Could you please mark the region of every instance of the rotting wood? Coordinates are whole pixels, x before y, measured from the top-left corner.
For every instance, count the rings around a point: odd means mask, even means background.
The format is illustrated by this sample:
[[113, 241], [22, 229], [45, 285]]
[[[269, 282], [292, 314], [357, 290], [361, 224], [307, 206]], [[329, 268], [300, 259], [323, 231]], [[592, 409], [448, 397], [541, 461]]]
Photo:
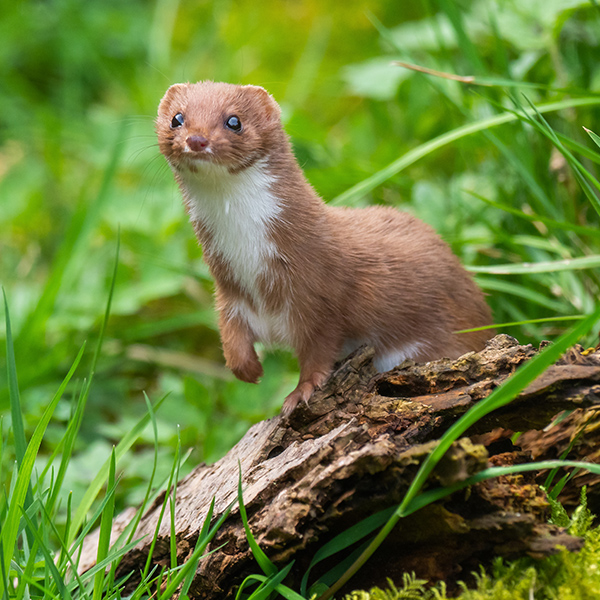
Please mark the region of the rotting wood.
[[[255, 425], [227, 455], [213, 465], [200, 465], [178, 484], [175, 524], [179, 562], [184, 562], [192, 550], [213, 496], [216, 516], [237, 496], [238, 467], [241, 463], [245, 504], [253, 534], [268, 556], [281, 567], [294, 558], [295, 568], [288, 581], [295, 586], [320, 545], [368, 515], [398, 503], [430, 450], [446, 429], [479, 400], [483, 399], [537, 351], [530, 346], [521, 346], [510, 336], [498, 335], [479, 353], [470, 353], [455, 361], [445, 360], [419, 365], [407, 361], [391, 372], [378, 375], [372, 366], [372, 350], [363, 347], [341, 364], [323, 390], [316, 392], [308, 406], [300, 405], [287, 421], [278, 416]], [[486, 481], [429, 506], [402, 520], [359, 576], [361, 587], [385, 583], [386, 576], [399, 580], [405, 570], [431, 580], [464, 577], [492, 556], [545, 555], [554, 551], [558, 544], [576, 551], [582, 541], [547, 523], [548, 505], [534, 472]], [[467, 437], [456, 442], [430, 477], [428, 487], [454, 484], [491, 464], [499, 465], [530, 461], [532, 457], [556, 457], [583, 424], [593, 422], [590, 441], [587, 431], [578, 437], [570, 458], [597, 459], [599, 421], [595, 411], [600, 404], [600, 358], [597, 353], [584, 356], [577, 346], [531, 385], [514, 402], [480, 420]], [[223, 548], [201, 561], [189, 595], [193, 598], [230, 598], [244, 577], [259, 570], [250, 552], [236, 506], [210, 546]], [[165, 495], [160, 496], [141, 521], [135, 537], [147, 536], [120, 562], [119, 575], [142, 570]], [[152, 562], [169, 565], [170, 518], [167, 510], [160, 527]], [[98, 539], [92, 534], [86, 541], [80, 565], [83, 571], [93, 565]], [[598, 478], [581, 475], [564, 492], [570, 501], [578, 497], [577, 485], [595, 485]], [[113, 530], [114, 538], [132, 518], [131, 510], [120, 516]], [[547, 431], [543, 430], [558, 413], [575, 409], [574, 413]], [[520, 431], [523, 448], [512, 446], [511, 435]]]

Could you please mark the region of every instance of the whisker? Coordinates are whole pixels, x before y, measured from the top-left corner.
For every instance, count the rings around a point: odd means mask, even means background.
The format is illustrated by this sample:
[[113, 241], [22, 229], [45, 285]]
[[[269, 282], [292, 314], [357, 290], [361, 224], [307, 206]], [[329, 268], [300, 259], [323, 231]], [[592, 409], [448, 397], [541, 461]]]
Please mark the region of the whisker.
[[145, 188], [141, 202], [137, 219], [139, 222], [147, 201], [150, 201], [150, 194], [155, 193], [157, 189], [157, 182], [162, 179], [166, 181], [171, 179], [167, 176], [169, 169], [168, 164], [164, 161], [160, 163], [156, 169], [156, 161], [161, 159], [163, 155], [157, 154], [148, 161], [143, 170], [141, 176], [141, 180], [147, 179], [148, 172], [152, 169], [152, 176]]

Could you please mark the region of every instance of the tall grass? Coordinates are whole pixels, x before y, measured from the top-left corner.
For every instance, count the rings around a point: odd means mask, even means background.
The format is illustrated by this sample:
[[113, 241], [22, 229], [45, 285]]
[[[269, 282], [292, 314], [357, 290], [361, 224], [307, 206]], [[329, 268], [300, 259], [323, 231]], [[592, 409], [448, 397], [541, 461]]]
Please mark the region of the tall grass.
[[[58, 444], [63, 453], [59, 461], [55, 453], [40, 474], [36, 468], [36, 460], [49, 423], [71, 379], [80, 365], [84, 347], [80, 351], [29, 440], [25, 438], [9, 309], [5, 296], [6, 343], [11, 412], [17, 455], [9, 490], [4, 489], [0, 501], [0, 597], [4, 599], [57, 598], [88, 598], [92, 600], [121, 597], [128, 577], [116, 579], [116, 571], [122, 556], [136, 545], [135, 531], [147, 504], [162, 489], [162, 485], [154, 487], [156, 460], [148, 481], [146, 494], [133, 519], [116, 541], [110, 539], [115, 511], [115, 493], [117, 486], [116, 464], [151, 421], [153, 427], [155, 451], [158, 446], [155, 412], [162, 400], [153, 407], [148, 401], [148, 413], [112, 451], [108, 461], [92, 481], [77, 508], [73, 506], [71, 493], [66, 496], [66, 509], [56, 499], [65, 497], [63, 487], [65, 470], [71, 459], [75, 438], [78, 434], [84, 410], [93, 382], [95, 365], [101, 350], [106, 324], [109, 317], [117, 266], [116, 262], [105, 315], [91, 369], [79, 395], [75, 397], [70, 426]], [[164, 585], [160, 598], [170, 598], [181, 585], [185, 593], [191, 584], [197, 566], [210, 542], [231, 510], [230, 505], [213, 524], [213, 509], [211, 505], [192, 554], [182, 569], [173, 560], [169, 571], [157, 573], [147, 568], [137, 588], [131, 597], [146, 597]], [[77, 573], [84, 541], [94, 524], [99, 524], [96, 565], [82, 574]], [[162, 515], [168, 505], [173, 516], [180, 462], [178, 445], [174, 463], [169, 476]], [[174, 523], [172, 519], [171, 540], [175, 540]], [[152, 555], [150, 551], [147, 564], [149, 568]], [[104, 488], [104, 499], [99, 499]]]
[[[280, 18], [246, 0], [232, 8], [223, 2], [204, 9], [161, 0], [150, 11], [144, 3], [114, 4], [2, 5], [3, 59], [0, 63], [0, 129], [1, 279], [12, 301], [15, 350], [26, 415], [23, 428], [31, 433], [46, 397], [59, 386], [65, 367], [102, 318], [99, 302], [111, 274], [112, 250], [120, 227], [123, 251], [105, 349], [97, 366], [95, 391], [88, 404], [92, 422], [105, 423], [102, 433], [83, 422], [81, 434], [92, 456], [110, 457], [110, 449], [146, 411], [142, 391], [166, 398], [168, 409], [156, 417], [165, 425], [160, 464], [177, 443], [175, 414], [182, 415], [181, 442], [194, 448], [192, 462], [217, 459], [256, 421], [275, 413], [295, 377], [296, 361], [287, 353], [267, 354], [265, 378], [259, 389], [235, 382], [223, 367], [209, 279], [171, 177], [157, 151], [152, 122], [158, 100], [170, 82], [210, 77], [265, 85], [283, 105], [286, 126], [301, 164], [319, 192], [336, 204], [386, 203], [410, 210], [436, 227], [487, 290], [497, 323], [532, 323], [506, 329], [524, 341], [557, 336], [569, 325], [555, 319], [591, 312], [598, 293], [598, 217], [593, 208], [597, 188], [584, 172], [596, 177], [598, 148], [582, 127], [593, 131], [598, 116], [593, 49], [597, 9], [585, 2], [540, 11], [507, 3], [495, 7], [479, 1], [454, 9], [446, 2], [415, 4], [399, 13], [395, 4], [382, 1], [351, 10], [331, 1], [292, 10], [286, 31], [279, 27]], [[398, 61], [460, 76], [463, 81], [453, 81], [397, 66]], [[59, 439], [69, 415], [59, 410], [50, 438]], [[9, 410], [7, 380], [1, 372], [0, 410]], [[142, 487], [127, 478], [120, 489], [140, 499]], [[139, 454], [145, 457], [152, 453], [152, 439], [144, 433]], [[535, 109], [548, 121], [556, 138], [547, 137]], [[589, 189], [578, 186], [578, 162]], [[86, 368], [92, 359], [86, 352], [81, 360]]]

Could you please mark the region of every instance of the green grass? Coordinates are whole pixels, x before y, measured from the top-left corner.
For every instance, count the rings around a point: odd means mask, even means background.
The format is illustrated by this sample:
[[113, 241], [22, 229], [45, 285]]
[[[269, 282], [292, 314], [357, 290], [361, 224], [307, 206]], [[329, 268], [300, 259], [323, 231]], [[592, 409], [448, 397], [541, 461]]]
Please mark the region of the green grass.
[[[496, 323], [522, 341], [571, 340], [587, 329], [580, 342], [596, 346], [595, 312], [600, 291], [599, 141], [600, 125], [600, 11], [594, 2], [580, 1], [547, 3], [426, 0], [420, 3], [362, 2], [282, 3], [277, 11], [250, 1], [183, 3], [173, 0], [85, 3], [72, 1], [12, 3], [0, 0], [0, 279], [11, 314], [0, 333], [0, 426], [2, 437], [0, 468], [2, 535], [0, 586], [9, 589], [9, 569], [23, 569], [16, 597], [55, 596], [116, 592], [118, 585], [99, 569], [81, 582], [66, 575], [74, 549], [101, 510], [148, 503], [160, 487], [200, 462], [217, 460], [257, 421], [277, 413], [298, 372], [294, 358], [286, 351], [265, 355], [265, 377], [259, 387], [236, 382], [223, 367], [212, 301], [212, 285], [170, 173], [157, 150], [152, 121], [160, 97], [172, 82], [207, 78], [265, 85], [282, 105], [286, 127], [307, 176], [324, 198], [338, 204], [389, 204], [412, 212], [438, 229], [487, 293]], [[394, 65], [397, 60], [463, 78], [458, 81]], [[141, 599], [163, 575], [147, 571], [138, 595]], [[401, 511], [416, 501], [427, 472], [422, 471]], [[282, 589], [268, 572], [262, 589]], [[58, 552], [59, 590], [50, 564]], [[105, 548], [109, 565], [118, 559], [119, 551]], [[118, 269], [114, 257], [120, 241]]]

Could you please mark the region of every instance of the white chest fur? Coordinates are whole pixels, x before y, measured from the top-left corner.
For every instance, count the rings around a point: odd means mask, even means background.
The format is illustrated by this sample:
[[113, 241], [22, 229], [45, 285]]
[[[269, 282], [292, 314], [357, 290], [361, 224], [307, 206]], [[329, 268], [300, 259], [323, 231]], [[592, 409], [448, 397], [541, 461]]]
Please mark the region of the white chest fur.
[[260, 162], [236, 174], [231, 174], [223, 167], [209, 163], [199, 163], [197, 173], [180, 173], [185, 185], [184, 195], [189, 205], [191, 220], [201, 222], [211, 235], [212, 243], [209, 251], [227, 263], [234, 278], [255, 300], [259, 301], [257, 285], [258, 278], [263, 275], [270, 259], [277, 255], [277, 249], [269, 234], [270, 227], [281, 212], [281, 205], [269, 189], [275, 178], [267, 171], [265, 162]]
[[265, 163], [260, 161], [251, 167], [237, 174], [230, 174], [225, 168], [209, 163], [199, 163], [198, 173], [178, 173], [184, 184], [184, 196], [189, 206], [191, 220], [201, 222], [211, 235], [212, 243], [209, 251], [227, 263], [235, 280], [253, 299], [257, 309], [253, 310], [243, 300], [228, 306], [229, 316], [244, 319], [258, 339], [268, 344], [291, 344], [287, 310], [277, 314], [270, 314], [266, 310], [258, 288], [258, 279], [265, 274], [269, 261], [277, 255], [277, 247], [270, 237], [269, 230], [274, 220], [279, 217], [282, 210], [281, 204], [269, 189], [275, 178], [267, 171]]

